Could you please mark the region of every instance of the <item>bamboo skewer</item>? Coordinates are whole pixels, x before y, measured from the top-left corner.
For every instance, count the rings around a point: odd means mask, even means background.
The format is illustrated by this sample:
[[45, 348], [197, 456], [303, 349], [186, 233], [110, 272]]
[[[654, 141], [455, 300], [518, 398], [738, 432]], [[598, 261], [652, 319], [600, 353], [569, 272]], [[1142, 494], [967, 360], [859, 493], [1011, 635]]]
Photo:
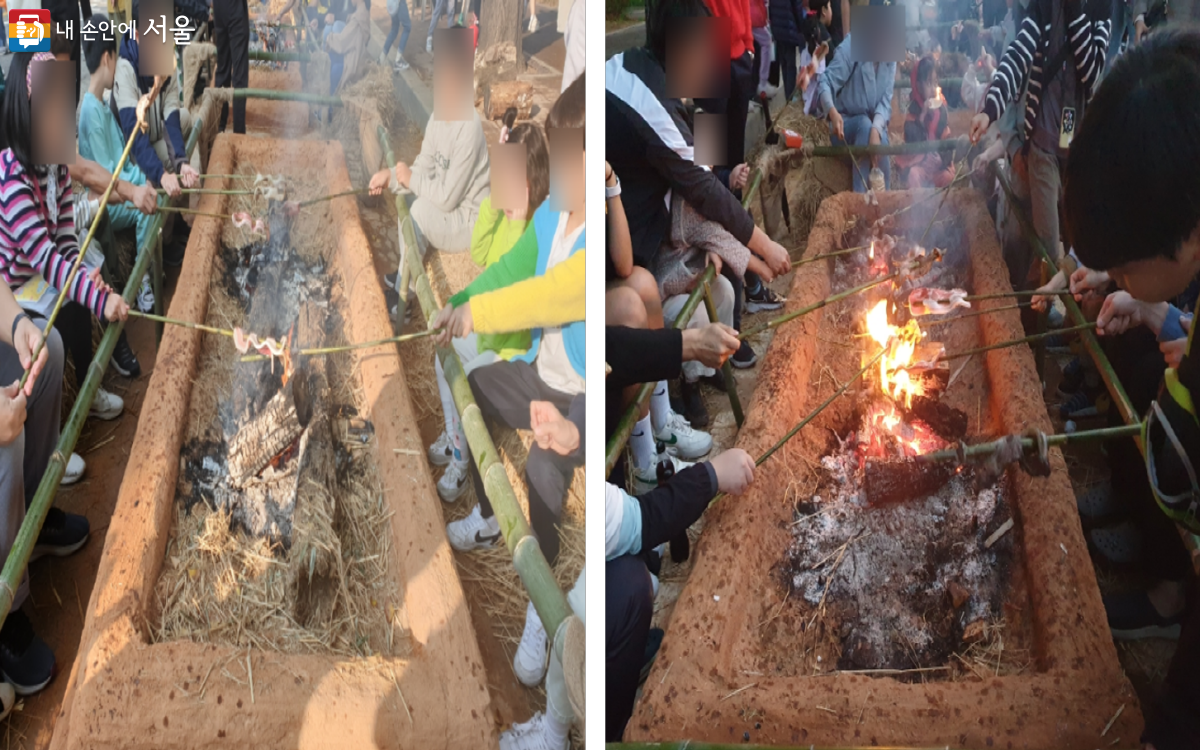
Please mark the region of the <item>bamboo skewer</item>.
[[131, 309], [128, 313], [130, 317], [138, 317], [160, 323], [168, 324], [215, 334], [232, 338], [235, 334], [232, 330], [217, 328], [197, 323], [139, 311]]
[[355, 195], [365, 194], [369, 192], [370, 188], [359, 188], [343, 191], [328, 195], [301, 201], [296, 204], [297, 208], [302, 208], [322, 202], [333, 200], [337, 198]]
[[1070, 296], [1073, 294], [1069, 290], [1047, 291], [1040, 292], [1036, 290], [1017, 290], [1015, 291], [990, 293], [986, 294], [968, 295], [962, 298], [967, 301], [975, 301], [993, 299], [1015, 298], [1022, 297], [1047, 296]]
[[[302, 349], [298, 351], [298, 355], [309, 356], [320, 356], [382, 346], [387, 344], [402, 343], [427, 337], [440, 332], [442, 329], [429, 329], [419, 332], [354, 344], [337, 346]], [[240, 358], [240, 362], [247, 362], [262, 361], [268, 359], [267, 355], [257, 354], [247, 354]]]
[[232, 215], [206, 212], [188, 208], [171, 206], [159, 206], [158, 211], [183, 214], [222, 219], [233, 219]]
[[799, 310], [784, 315], [771, 320], [765, 323], [740, 333], [739, 338], [745, 340], [752, 336], [767, 330], [777, 327], [794, 319], [871, 288], [893, 280], [900, 275], [896, 272], [830, 296]]
[[1011, 310], [1015, 310], [1030, 306], [1032, 302], [1023, 302], [1014, 304], [987, 309], [977, 310], [959, 315], [945, 317], [926, 323], [921, 326], [922, 330], [927, 330], [935, 326], [957, 321], [994, 313]]
[[[223, 189], [199, 188], [181, 188], [180, 193], [185, 194], [191, 194], [232, 195], [250, 195], [254, 193], [254, 190], [234, 189], [227, 190]], [[159, 188], [156, 193], [163, 194], [167, 194], [167, 190]]]
[[957, 359], [988, 351], [1015, 346], [1024, 343], [1039, 341], [1057, 334], [1063, 334], [1096, 329], [1096, 322], [1079, 325], [1035, 334], [1009, 341], [1004, 341], [943, 356], [943, 360]]
[[[1046, 435], [1046, 441], [1049, 446], [1060, 446], [1070, 443], [1140, 435], [1144, 425], [1140, 423], [1058, 434]], [[964, 458], [973, 458], [992, 454], [1005, 443], [1005, 439], [998, 440], [964, 447], [962, 453]], [[927, 463], [954, 460], [960, 458], [959, 449], [953, 448], [917, 455], [913, 460], [919, 463]], [[1031, 437], [1021, 437], [1023, 448], [1036, 449], [1036, 441]]]
[[862, 250], [867, 249], [871, 246], [869, 245], [861, 245], [820, 254], [809, 258], [802, 258], [793, 262], [792, 269], [817, 261], [848, 254]]

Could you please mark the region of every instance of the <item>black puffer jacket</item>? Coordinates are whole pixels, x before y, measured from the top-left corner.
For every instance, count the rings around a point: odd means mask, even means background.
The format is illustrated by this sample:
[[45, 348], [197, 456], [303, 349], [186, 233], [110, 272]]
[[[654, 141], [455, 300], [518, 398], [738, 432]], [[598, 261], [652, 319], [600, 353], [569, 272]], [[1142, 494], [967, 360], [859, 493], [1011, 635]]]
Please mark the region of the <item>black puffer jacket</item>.
[[772, 37], [778, 43], [792, 45], [798, 48], [806, 45], [802, 32], [805, 9], [803, 0], [771, 0], [768, 8]]

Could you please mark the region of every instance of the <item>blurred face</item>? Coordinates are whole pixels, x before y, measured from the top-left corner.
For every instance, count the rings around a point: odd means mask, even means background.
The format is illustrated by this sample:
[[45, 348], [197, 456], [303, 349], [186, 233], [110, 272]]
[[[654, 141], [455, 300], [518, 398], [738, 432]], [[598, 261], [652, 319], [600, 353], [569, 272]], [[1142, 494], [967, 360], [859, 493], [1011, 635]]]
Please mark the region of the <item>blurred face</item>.
[[528, 211], [529, 187], [527, 176], [527, 165], [526, 146], [522, 143], [505, 143], [492, 147], [489, 161], [492, 204], [493, 208], [504, 211], [507, 218], [511, 220], [525, 219]]
[[728, 19], [706, 18], [688, 18], [669, 29], [667, 39], [667, 80], [666, 95], [671, 98], [728, 97], [728, 42]]
[[1151, 303], [1157, 303], [1167, 301], [1181, 294], [1200, 273], [1200, 227], [1185, 241], [1174, 259], [1157, 258], [1135, 261], [1109, 269], [1110, 277], [1123, 289], [1136, 299]]
[[45, 60], [31, 63], [33, 92], [30, 102], [31, 108], [34, 163], [40, 165], [73, 164], [76, 150], [74, 121], [74, 70], [69, 62], [54, 60]]
[[471, 53], [470, 31], [462, 28], [435, 29], [434, 44], [434, 76], [433, 87], [435, 116], [442, 121], [466, 120], [470, 118], [473, 59]]
[[936, 95], [939, 83], [936, 69], [922, 87], [922, 96], [927, 100], [933, 99]]
[[547, 134], [549, 142], [550, 168], [550, 207], [552, 211], [566, 212], [583, 210], [585, 193], [583, 131], [577, 128], [548, 128]]

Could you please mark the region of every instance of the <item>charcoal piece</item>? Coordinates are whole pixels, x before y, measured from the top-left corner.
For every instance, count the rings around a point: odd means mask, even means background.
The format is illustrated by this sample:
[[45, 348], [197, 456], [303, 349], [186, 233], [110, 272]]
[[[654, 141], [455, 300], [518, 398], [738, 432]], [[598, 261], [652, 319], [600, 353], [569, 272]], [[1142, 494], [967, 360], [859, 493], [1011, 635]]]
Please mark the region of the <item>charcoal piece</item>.
[[869, 505], [874, 506], [908, 501], [929, 495], [937, 491], [958, 473], [958, 467], [952, 462], [918, 463], [910, 459], [891, 461], [866, 461], [864, 483], [865, 497]]
[[968, 417], [965, 413], [946, 404], [941, 401], [918, 395], [913, 397], [911, 406], [906, 413], [906, 418], [923, 422], [941, 438], [949, 442], [956, 442], [966, 437], [968, 426]]

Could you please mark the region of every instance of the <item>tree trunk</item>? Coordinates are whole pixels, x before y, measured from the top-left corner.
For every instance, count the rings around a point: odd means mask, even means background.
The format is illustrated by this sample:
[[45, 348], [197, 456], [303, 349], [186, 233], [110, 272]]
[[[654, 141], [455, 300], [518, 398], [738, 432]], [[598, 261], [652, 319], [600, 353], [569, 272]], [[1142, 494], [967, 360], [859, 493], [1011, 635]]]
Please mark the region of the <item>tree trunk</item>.
[[485, 61], [490, 59], [494, 63], [512, 60], [515, 65], [515, 74], [524, 70], [524, 60], [522, 50], [522, 14], [524, 0], [487, 0], [481, 4], [479, 48]]

